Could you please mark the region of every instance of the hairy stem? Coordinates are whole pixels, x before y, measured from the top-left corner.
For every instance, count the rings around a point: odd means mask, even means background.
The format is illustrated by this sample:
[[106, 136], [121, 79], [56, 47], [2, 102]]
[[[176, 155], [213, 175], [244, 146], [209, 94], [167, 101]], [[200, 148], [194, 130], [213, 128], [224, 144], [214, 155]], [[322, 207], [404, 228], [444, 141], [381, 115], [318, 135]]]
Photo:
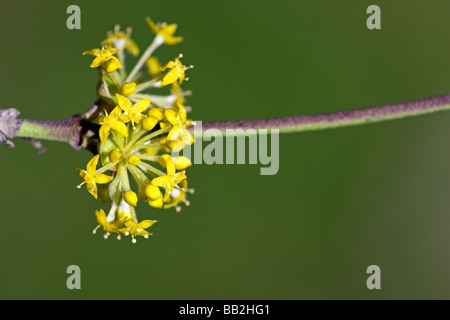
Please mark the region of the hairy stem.
[[450, 94], [443, 94], [445, 95], [436, 96], [412, 101], [353, 110], [311, 115], [298, 116], [279, 118], [247, 120], [208, 122], [203, 122], [202, 127], [203, 135], [206, 130], [213, 129], [223, 131], [226, 135], [226, 129], [278, 129], [282, 132], [291, 132], [308, 131], [334, 128], [397, 119], [440, 111], [446, 110], [450, 109]]
[[81, 122], [81, 116], [75, 116], [65, 120], [55, 120], [51, 121], [45, 120], [33, 120], [23, 119], [20, 127], [15, 134], [15, 137], [38, 139], [65, 142], [69, 144], [76, 149], [79, 149], [81, 129], [80, 120]]
[[[194, 125], [188, 128], [197, 136], [207, 136], [213, 129], [221, 131], [225, 134], [236, 135], [235, 129], [245, 130], [250, 129], [277, 129], [281, 132], [295, 132], [328, 129], [356, 125], [415, 116], [450, 109], [450, 93], [412, 101], [353, 110], [311, 115], [264, 119], [228, 121], [208, 122], [203, 122], [200, 133]], [[80, 149], [82, 133], [87, 125], [81, 116], [75, 116], [69, 119], [49, 121], [21, 119], [17, 118], [18, 112], [9, 118], [0, 118], [0, 138], [5, 137], [9, 138], [20, 137], [28, 139], [39, 139], [66, 142], [76, 149]], [[164, 132], [168, 131], [171, 127], [167, 127], [156, 132], [150, 134], [141, 139], [140, 143]], [[227, 134], [227, 129], [233, 130]]]

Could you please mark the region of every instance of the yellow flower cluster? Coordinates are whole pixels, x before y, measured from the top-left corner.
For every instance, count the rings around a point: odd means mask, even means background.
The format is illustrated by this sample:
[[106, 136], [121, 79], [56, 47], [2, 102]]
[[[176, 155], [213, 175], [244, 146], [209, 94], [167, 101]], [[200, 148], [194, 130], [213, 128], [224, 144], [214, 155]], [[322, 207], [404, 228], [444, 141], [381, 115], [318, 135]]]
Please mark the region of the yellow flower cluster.
[[[97, 89], [99, 99], [98, 108], [87, 116], [86, 121], [92, 121], [98, 128], [85, 137], [90, 143], [95, 145], [94, 157], [89, 161], [85, 169], [77, 169], [79, 176], [83, 181], [78, 188], [85, 184], [89, 193], [95, 197], [109, 200], [111, 207], [108, 214], [102, 209], [96, 211], [95, 216], [97, 223], [94, 233], [100, 228], [105, 232], [105, 238], [115, 232], [119, 237], [131, 235], [134, 244], [138, 235], [147, 238], [152, 234], [146, 230], [154, 224], [156, 220], [137, 220], [136, 207], [139, 202], [146, 202], [153, 208], [176, 208], [179, 212], [182, 201], [189, 206], [186, 194], [194, 191], [188, 188], [186, 169], [192, 165], [188, 157], [177, 154], [195, 141], [188, 129], [193, 122], [187, 118], [187, 112], [184, 106], [186, 93], [179, 86], [186, 80], [185, 71], [191, 68], [183, 65], [181, 61], [181, 54], [161, 67], [157, 58], [152, 53], [163, 44], [172, 45], [180, 42], [183, 38], [174, 36], [177, 24], [155, 23], [147, 17], [147, 23], [155, 35], [154, 40], [142, 55], [134, 68], [128, 73], [126, 69], [125, 54], [138, 55], [140, 51], [137, 45], [131, 38], [131, 28], [125, 34], [117, 25], [113, 32], [109, 32], [100, 49], [92, 49], [83, 53], [95, 56], [90, 66], [99, 70], [99, 82]], [[170, 95], [154, 94], [150, 91], [170, 85]]]

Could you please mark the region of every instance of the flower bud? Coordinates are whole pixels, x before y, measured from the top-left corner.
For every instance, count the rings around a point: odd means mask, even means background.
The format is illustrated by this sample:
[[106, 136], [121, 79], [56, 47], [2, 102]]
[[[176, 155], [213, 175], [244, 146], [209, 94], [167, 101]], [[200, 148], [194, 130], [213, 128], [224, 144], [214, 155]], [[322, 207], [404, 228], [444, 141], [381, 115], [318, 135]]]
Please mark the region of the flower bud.
[[131, 191], [126, 191], [124, 195], [124, 199], [126, 203], [133, 207], [137, 206], [138, 198], [135, 192]]

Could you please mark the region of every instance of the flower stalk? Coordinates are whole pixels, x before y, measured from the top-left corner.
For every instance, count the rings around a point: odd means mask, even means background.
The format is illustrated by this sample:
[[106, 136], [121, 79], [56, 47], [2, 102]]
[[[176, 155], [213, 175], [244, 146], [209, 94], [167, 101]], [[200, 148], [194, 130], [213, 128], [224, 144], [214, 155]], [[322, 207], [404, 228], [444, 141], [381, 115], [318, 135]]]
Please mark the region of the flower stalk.
[[[244, 120], [228, 121], [202, 122], [202, 134], [209, 129], [221, 130], [225, 136], [227, 129], [278, 129], [282, 133], [311, 131], [328, 129], [358, 125], [417, 116], [450, 109], [450, 93], [442, 95], [404, 102], [373, 107], [319, 114], [276, 118]], [[20, 120], [21, 124], [16, 132], [14, 137], [28, 138], [64, 142], [69, 144], [76, 149], [80, 149], [81, 134], [83, 126], [81, 120], [82, 116], [75, 116], [69, 119], [48, 121], [46, 120], [32, 120], [26, 119]], [[193, 126], [187, 128], [192, 130]], [[197, 137], [197, 132], [193, 131]]]
[[80, 124], [81, 116], [76, 116], [65, 120], [55, 120], [51, 121], [45, 120], [34, 120], [24, 119], [19, 129], [15, 135], [16, 137], [55, 141], [63, 142], [67, 143], [76, 149], [80, 149], [80, 140], [81, 126]]
[[226, 129], [278, 129], [283, 133], [308, 131], [328, 129], [351, 126], [370, 123], [398, 119], [426, 114], [450, 109], [450, 93], [411, 101], [359, 109], [319, 114], [278, 118], [247, 120], [210, 122], [202, 122], [202, 132], [211, 129], [221, 130], [226, 135]]

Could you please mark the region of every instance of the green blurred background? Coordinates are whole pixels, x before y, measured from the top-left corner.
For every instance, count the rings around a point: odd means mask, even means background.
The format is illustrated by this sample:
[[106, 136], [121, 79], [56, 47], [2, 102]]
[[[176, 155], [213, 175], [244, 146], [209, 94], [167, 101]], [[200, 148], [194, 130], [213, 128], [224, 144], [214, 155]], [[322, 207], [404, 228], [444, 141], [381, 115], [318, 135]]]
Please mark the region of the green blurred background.
[[[157, 219], [153, 237], [133, 245], [128, 237], [120, 241], [91, 234], [95, 226], [94, 213], [100, 204], [84, 190], [76, 190], [79, 179], [74, 168], [84, 167], [91, 155], [84, 151], [76, 152], [63, 143], [45, 142], [49, 152], [40, 156], [26, 143], [16, 139], [16, 149], [0, 148], [0, 198], [2, 231], [0, 235], [0, 299], [430, 299], [450, 298], [450, 151], [450, 112], [378, 124], [280, 136], [280, 172], [275, 176], [260, 176], [258, 165], [197, 165], [189, 170], [190, 185], [197, 190], [189, 199], [192, 205], [181, 212], [156, 210], [142, 204], [138, 209], [140, 219]], [[163, 62], [183, 52], [185, 63], [195, 65], [184, 88], [195, 91], [188, 104], [193, 107], [192, 118], [205, 121], [273, 117], [328, 112], [410, 100], [450, 92], [449, 1], [364, 1], [360, 0], [280, 1], [30, 1], [3, 1], [0, 19], [2, 34], [0, 67], [2, 74], [0, 81], [2, 108], [17, 107], [24, 118], [61, 119], [86, 110], [95, 99], [96, 72], [88, 67], [92, 59], [81, 55], [83, 51], [96, 47], [113, 25], [134, 26], [133, 36], [143, 50], [152, 37], [144, 18], [178, 23], [185, 42], [173, 47], [164, 47], [156, 52]], [[381, 7], [382, 29], [371, 31], [366, 28], [366, 8], [373, 3]], [[71, 4], [80, 5], [82, 30], [66, 29], [66, 8]], [[66, 289], [66, 268], [73, 263], [81, 268], [81, 290]], [[381, 268], [381, 290], [366, 289], [366, 268], [373, 263]]]

